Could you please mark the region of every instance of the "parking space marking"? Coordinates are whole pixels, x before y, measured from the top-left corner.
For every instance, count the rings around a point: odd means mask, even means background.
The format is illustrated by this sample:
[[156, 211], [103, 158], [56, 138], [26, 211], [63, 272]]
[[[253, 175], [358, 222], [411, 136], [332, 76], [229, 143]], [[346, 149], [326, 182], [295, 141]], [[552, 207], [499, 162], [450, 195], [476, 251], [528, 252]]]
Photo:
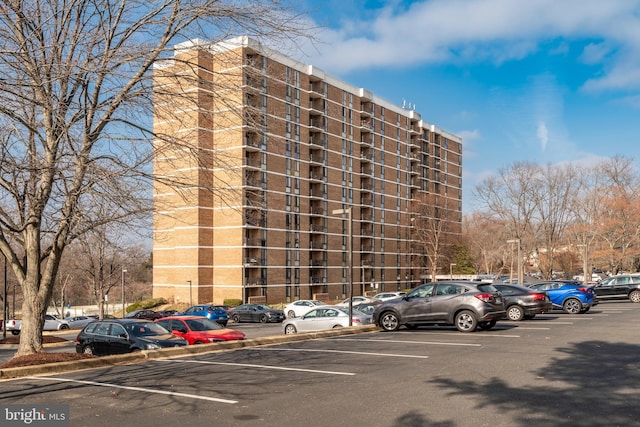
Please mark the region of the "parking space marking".
[[[461, 334], [457, 335], [443, 332], [429, 332], [421, 331], [420, 334], [429, 335], [441, 335], [451, 337], [458, 337], [462, 338], [471, 337], [476, 337], [480, 336], [485, 337], [490, 337], [513, 338], [520, 338], [520, 335], [500, 334], [501, 335], [495, 334], [491, 334], [483, 332], [479, 332], [478, 334]], [[500, 330], [499, 328], [495, 330]]]
[[[268, 369], [290, 371], [295, 371], [311, 373], [320, 373], [334, 375], [343, 375], [350, 376], [357, 375], [354, 373], [346, 372], [330, 371], [296, 368], [285, 367], [266, 365], [250, 364], [238, 363], [205, 361], [191, 360], [173, 359], [169, 359], [165, 360], [155, 360], [158, 362], [165, 362], [188, 363], [200, 364], [221, 365], [231, 366], [248, 367], [263, 369]], [[268, 349], [260, 349], [264, 351]]]
[[325, 349], [303, 349], [281, 348], [262, 348], [261, 351], [265, 350], [268, 351], [284, 351], [307, 352], [314, 352], [335, 353], [350, 354], [363, 355], [376, 356], [389, 357], [410, 358], [427, 359], [429, 356], [405, 355], [401, 354], [379, 353], [375, 353], [352, 351], [335, 350]]
[[162, 390], [142, 388], [140, 387], [124, 386], [112, 384], [91, 381], [54, 377], [41, 377], [27, 377], [28, 379], [53, 381], [60, 382], [68, 382], [88, 385], [102, 387], [121, 389], [154, 394], [160, 394], [178, 397], [184, 397], [201, 400], [211, 401], [221, 403], [233, 404], [238, 403], [238, 401], [225, 399], [216, 398], [184, 393], [166, 391]]
[[374, 339], [362, 339], [342, 338], [338, 338], [337, 341], [347, 341], [370, 342], [395, 343], [410, 344], [440, 345], [451, 346], [470, 346], [481, 347], [481, 344], [460, 343], [442, 342], [428, 342], [416, 341], [396, 340]]
[[526, 327], [518, 326], [518, 329], [527, 330], [549, 330], [552, 328], [542, 327]]

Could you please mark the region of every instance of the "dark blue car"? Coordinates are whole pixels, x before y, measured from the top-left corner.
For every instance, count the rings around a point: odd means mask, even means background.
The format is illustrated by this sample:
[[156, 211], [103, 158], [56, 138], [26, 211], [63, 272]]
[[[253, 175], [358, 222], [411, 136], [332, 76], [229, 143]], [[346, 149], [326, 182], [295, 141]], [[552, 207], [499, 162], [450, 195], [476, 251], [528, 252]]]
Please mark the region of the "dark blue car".
[[193, 305], [187, 309], [183, 313], [175, 314], [179, 316], [182, 315], [190, 315], [203, 316], [218, 323], [223, 326], [226, 326], [228, 322], [228, 316], [227, 312], [223, 309], [210, 304]]
[[554, 308], [559, 308], [570, 314], [586, 313], [592, 306], [597, 304], [597, 298], [593, 288], [584, 285], [569, 281], [548, 281], [528, 285], [530, 288], [546, 292], [549, 296]]

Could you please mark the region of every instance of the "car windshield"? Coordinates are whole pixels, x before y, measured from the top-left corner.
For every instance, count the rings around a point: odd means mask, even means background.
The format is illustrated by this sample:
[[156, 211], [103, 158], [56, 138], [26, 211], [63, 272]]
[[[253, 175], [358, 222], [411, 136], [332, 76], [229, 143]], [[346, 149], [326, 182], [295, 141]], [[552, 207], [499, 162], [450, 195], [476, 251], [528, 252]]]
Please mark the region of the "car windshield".
[[256, 305], [255, 308], [259, 310], [270, 310], [271, 308], [269, 306], [265, 305]]
[[126, 330], [131, 334], [137, 336], [149, 336], [166, 334], [170, 333], [169, 331], [160, 325], [154, 322], [137, 322], [125, 325]]
[[185, 320], [190, 329], [194, 331], [198, 331], [217, 330], [222, 328], [218, 323], [207, 318], [203, 318], [197, 319], [193, 319]]

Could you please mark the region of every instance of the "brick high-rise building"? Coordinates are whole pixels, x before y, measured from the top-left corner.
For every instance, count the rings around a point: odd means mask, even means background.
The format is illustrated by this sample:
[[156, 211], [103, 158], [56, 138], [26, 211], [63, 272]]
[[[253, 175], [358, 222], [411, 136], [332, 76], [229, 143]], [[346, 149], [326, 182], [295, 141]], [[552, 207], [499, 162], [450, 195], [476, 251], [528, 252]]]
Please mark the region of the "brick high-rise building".
[[[194, 303], [221, 302], [228, 298], [274, 303], [310, 298], [336, 299], [346, 297], [352, 283], [355, 295], [414, 287], [426, 278], [424, 254], [415, 252], [411, 201], [427, 193], [438, 204], [443, 219], [452, 222], [451, 233], [460, 234], [462, 185], [462, 139], [422, 120], [414, 108], [405, 108], [379, 98], [370, 91], [347, 84], [310, 65], [306, 65], [264, 47], [250, 38], [243, 37], [212, 45], [194, 41], [177, 46], [172, 60], [156, 66], [156, 133], [177, 136], [192, 143], [188, 147], [158, 142], [154, 166], [156, 175], [176, 180], [172, 186], [159, 179], [154, 188], [156, 211], [154, 215], [153, 296]], [[172, 102], [171, 92], [180, 92], [182, 101]], [[178, 72], [185, 80], [179, 83], [170, 76]], [[187, 93], [193, 105], [184, 100]]]

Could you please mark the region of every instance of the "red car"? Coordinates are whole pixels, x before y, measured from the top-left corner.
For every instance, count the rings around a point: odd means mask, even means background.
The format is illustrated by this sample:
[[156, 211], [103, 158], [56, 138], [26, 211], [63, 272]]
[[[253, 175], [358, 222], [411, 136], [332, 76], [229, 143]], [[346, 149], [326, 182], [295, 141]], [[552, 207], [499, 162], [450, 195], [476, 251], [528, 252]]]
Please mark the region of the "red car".
[[243, 332], [223, 327], [215, 321], [202, 316], [172, 316], [156, 320], [156, 322], [174, 334], [187, 340], [189, 345], [234, 340], [245, 340], [245, 335]]

